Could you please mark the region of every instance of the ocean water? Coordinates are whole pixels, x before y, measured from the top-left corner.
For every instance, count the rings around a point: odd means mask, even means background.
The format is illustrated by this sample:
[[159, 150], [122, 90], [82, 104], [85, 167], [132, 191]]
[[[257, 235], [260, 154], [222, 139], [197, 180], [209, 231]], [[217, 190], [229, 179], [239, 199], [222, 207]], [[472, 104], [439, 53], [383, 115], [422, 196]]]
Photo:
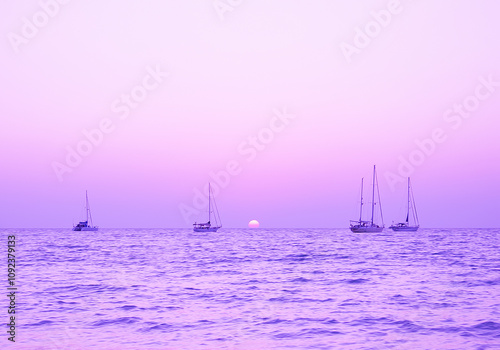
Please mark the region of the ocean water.
[[[15, 345], [7, 340], [7, 300], [4, 296], [2, 348], [23, 349], [245, 349], [500, 349], [500, 229], [423, 229], [415, 233], [395, 233], [386, 229], [384, 233], [354, 234], [346, 229], [224, 229], [217, 233], [195, 233], [185, 229], [103, 229], [98, 232], [73, 232], [69, 230], [1, 230], [5, 247], [7, 234], [16, 234], [17, 331]], [[6, 259], [2, 259], [3, 270], [6, 276]]]

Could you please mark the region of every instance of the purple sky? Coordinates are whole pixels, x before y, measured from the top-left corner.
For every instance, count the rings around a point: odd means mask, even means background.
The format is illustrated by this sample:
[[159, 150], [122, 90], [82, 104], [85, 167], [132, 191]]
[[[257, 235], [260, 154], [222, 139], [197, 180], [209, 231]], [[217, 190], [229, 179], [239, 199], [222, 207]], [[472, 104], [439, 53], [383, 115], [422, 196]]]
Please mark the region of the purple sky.
[[358, 214], [359, 181], [364, 175], [369, 186], [372, 164], [377, 164], [385, 223], [402, 219], [405, 194], [404, 177], [411, 175], [422, 227], [498, 227], [500, 187], [500, 80], [499, 1], [290, 1], [207, 0], [203, 1], [84, 1], [28, 0], [0, 3], [1, 60], [0, 99], [0, 227], [68, 227], [81, 218], [86, 188], [89, 192], [95, 224], [104, 227], [189, 227], [200, 213], [195, 194], [217, 173], [224, 184], [215, 187], [224, 227], [245, 227], [252, 218], [260, 221], [262, 227], [346, 227]]

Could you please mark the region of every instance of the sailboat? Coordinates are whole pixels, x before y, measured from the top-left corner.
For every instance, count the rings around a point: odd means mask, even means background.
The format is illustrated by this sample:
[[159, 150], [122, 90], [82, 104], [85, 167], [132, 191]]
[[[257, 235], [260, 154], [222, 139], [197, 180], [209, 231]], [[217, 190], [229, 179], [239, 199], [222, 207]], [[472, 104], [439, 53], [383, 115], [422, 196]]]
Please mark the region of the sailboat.
[[[406, 221], [391, 225], [390, 228], [395, 231], [417, 231], [419, 227], [419, 223], [412, 189], [411, 184], [410, 178], [408, 177], [407, 203], [407, 210]], [[410, 218], [413, 218], [414, 225], [410, 225]], [[411, 216], [409, 215], [411, 211]]]
[[77, 225], [73, 227], [72, 231], [98, 231], [98, 227], [93, 225], [91, 212], [88, 198], [88, 194], [86, 190], [86, 221], [82, 221], [77, 224]]
[[[222, 227], [219, 213], [214, 199], [212, 199], [213, 195], [210, 183], [209, 184], [209, 188], [208, 195], [209, 193], [208, 214], [208, 222], [204, 223], [194, 223], [193, 228], [194, 232], [215, 232]], [[211, 221], [213, 216], [214, 222], [214, 226]], [[215, 212], [213, 212], [212, 208], [215, 208]], [[213, 205], [211, 204], [213, 200]]]
[[[362, 219], [363, 209], [363, 177], [361, 183], [361, 194], [360, 215], [359, 220], [350, 220], [350, 227], [351, 231], [356, 233], [373, 232], [382, 232], [384, 228], [383, 220], [382, 211], [380, 203], [380, 195], [378, 185], [378, 181], [376, 173], [376, 168], [374, 165], [373, 172], [372, 197], [371, 208], [371, 220], [367, 221]], [[379, 203], [380, 210], [381, 222], [382, 222], [381, 226], [374, 222], [375, 205]], [[375, 188], [377, 188], [377, 192], [378, 202], [375, 202]]]

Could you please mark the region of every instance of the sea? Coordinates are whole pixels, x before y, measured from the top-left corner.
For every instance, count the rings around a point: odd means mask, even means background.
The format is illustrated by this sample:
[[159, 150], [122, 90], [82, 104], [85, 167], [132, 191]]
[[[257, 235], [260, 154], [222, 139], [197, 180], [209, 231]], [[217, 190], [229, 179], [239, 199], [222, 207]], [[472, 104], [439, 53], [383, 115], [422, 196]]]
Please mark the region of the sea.
[[[500, 349], [500, 229], [421, 229], [417, 232], [352, 233], [347, 229], [222, 229], [216, 233], [196, 233], [186, 229], [102, 229], [97, 232], [73, 232], [69, 229], [1, 229], [2, 245], [3, 297], [0, 301], [0, 318], [3, 325], [0, 349], [120, 349], [154, 349], [183, 350], [220, 349], [261, 350], [272, 349], [364, 349], [368, 350], [389, 349]], [[15, 342], [10, 341], [8, 308], [7, 247], [8, 236], [15, 236]]]

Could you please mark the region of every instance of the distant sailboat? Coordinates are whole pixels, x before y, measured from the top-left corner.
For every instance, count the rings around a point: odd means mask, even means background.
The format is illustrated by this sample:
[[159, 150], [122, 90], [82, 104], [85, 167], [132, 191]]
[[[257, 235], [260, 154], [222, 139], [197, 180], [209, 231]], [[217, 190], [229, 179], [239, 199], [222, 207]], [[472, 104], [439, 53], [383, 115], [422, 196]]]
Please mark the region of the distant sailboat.
[[[376, 174], [376, 168], [374, 165], [373, 172], [372, 199], [371, 212], [371, 220], [367, 221], [362, 219], [363, 209], [363, 178], [361, 184], [361, 193], [360, 216], [358, 221], [351, 220], [350, 224], [350, 228], [352, 232], [358, 233], [371, 232], [382, 232], [384, 228], [383, 219], [380, 201], [380, 195], [378, 185], [378, 180]], [[380, 210], [381, 222], [382, 222], [381, 226], [374, 223], [374, 219], [375, 205], [379, 203]], [[375, 202], [375, 188], [377, 188], [377, 192], [378, 202]]]
[[93, 226], [92, 217], [89, 203], [87, 190], [86, 193], [86, 221], [79, 222], [76, 226], [74, 226], [72, 230], [75, 231], [98, 231], [98, 227], [97, 226]]
[[[212, 197], [213, 196], [210, 183], [209, 184], [209, 189], [208, 218], [208, 222], [204, 223], [193, 223], [193, 230], [196, 232], [215, 232], [222, 227], [220, 217], [215, 201]], [[213, 214], [214, 224], [213, 226], [211, 221], [212, 217], [212, 208], [215, 208], [215, 212]], [[212, 202], [213, 200], [213, 206]]]
[[[391, 225], [390, 228], [395, 231], [417, 231], [419, 227], [419, 223], [412, 189], [411, 184], [410, 178], [408, 177], [407, 205], [407, 210], [406, 221]], [[410, 218], [414, 219], [413, 220], [413, 225], [410, 224]], [[411, 216], [409, 215], [411, 211]]]

